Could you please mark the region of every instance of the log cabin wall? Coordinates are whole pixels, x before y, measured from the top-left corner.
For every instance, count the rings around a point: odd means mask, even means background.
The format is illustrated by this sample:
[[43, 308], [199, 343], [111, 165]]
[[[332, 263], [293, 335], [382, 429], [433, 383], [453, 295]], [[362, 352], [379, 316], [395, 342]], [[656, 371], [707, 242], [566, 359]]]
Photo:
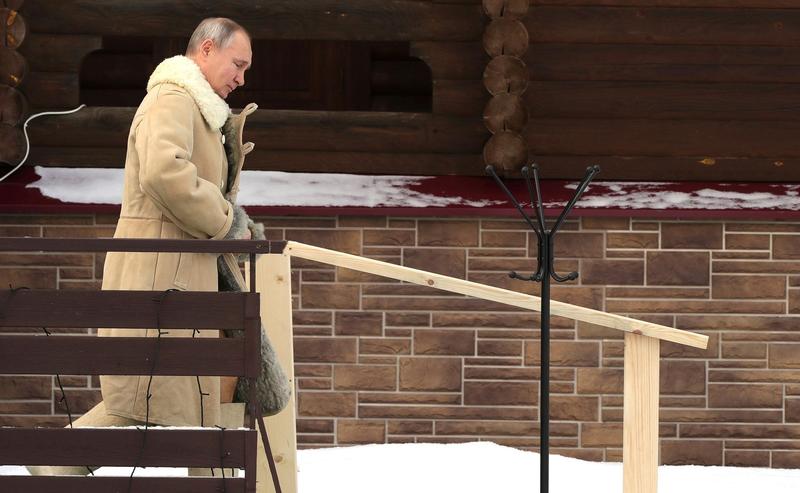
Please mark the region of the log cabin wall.
[[[797, 107], [800, 52], [800, 7], [789, 0], [533, 0], [522, 20], [531, 44], [521, 57], [531, 77], [523, 97], [529, 121], [521, 133], [532, 159], [539, 161], [545, 178], [572, 178], [580, 176], [587, 164], [601, 164], [603, 179], [747, 181], [800, 181]], [[408, 47], [406, 62], [415, 58], [427, 63], [431, 79], [429, 111], [417, 100], [374, 98], [368, 103], [357, 98], [371, 87], [391, 91], [393, 80], [419, 87], [419, 65], [405, 71], [400, 64], [371, 59], [368, 85], [350, 84], [350, 93], [316, 97], [317, 104], [261, 113], [249, 136], [258, 146], [247, 163], [251, 169], [384, 173], [481, 175], [484, 163], [481, 153], [490, 134], [480, 119], [490, 95], [481, 83], [489, 58], [481, 42], [489, 19], [480, 0], [356, 1], [216, 2], [213, 9], [192, 10], [187, 3], [166, 2], [157, 8], [123, 0], [66, 2], [42, 0], [23, 4], [21, 11], [29, 23], [30, 39], [21, 48], [32, 68], [24, 89], [34, 109], [75, 107], [81, 100], [80, 62], [110, 37], [187, 36], [201, 17], [224, 14], [242, 20], [258, 42], [278, 44], [302, 41], [332, 48], [338, 42], [349, 46], [329, 66], [320, 57], [314, 69], [331, 76], [367, 44], [400, 43]], [[122, 166], [124, 139], [99, 139], [108, 126], [125, 129], [131, 111], [88, 109], [82, 115], [37, 125], [47, 137], [35, 139], [31, 163], [84, 166]], [[263, 107], [282, 108], [276, 98], [255, 98]], [[489, 1], [516, 5], [518, 0]]]

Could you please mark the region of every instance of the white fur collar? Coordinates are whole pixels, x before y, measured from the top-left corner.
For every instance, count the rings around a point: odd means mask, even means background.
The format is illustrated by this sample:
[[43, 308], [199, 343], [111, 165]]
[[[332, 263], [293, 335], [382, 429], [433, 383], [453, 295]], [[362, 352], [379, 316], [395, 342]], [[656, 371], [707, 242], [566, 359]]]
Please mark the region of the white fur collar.
[[148, 92], [155, 86], [162, 83], [172, 83], [185, 89], [194, 99], [205, 119], [211, 127], [217, 129], [222, 127], [229, 116], [231, 112], [229, 107], [225, 101], [215, 93], [196, 63], [185, 56], [177, 55], [161, 62], [152, 73], [147, 85]]

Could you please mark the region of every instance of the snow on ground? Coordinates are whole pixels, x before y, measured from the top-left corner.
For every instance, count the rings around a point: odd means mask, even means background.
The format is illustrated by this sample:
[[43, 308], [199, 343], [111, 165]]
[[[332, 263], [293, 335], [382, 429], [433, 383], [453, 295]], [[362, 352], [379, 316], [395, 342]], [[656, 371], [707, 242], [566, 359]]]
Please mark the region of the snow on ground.
[[[461, 444], [388, 444], [305, 450], [298, 451], [299, 493], [438, 493], [447, 492], [470, 493], [529, 493], [539, 491], [539, 457], [536, 453], [522, 451], [488, 442], [474, 442]], [[721, 491], [727, 493], [795, 493], [800, 491], [800, 470], [690, 466], [660, 466], [659, 471], [659, 493], [684, 493]], [[550, 459], [550, 492], [555, 493], [620, 493], [622, 489], [622, 465], [618, 463], [599, 463], [552, 455]], [[186, 469], [149, 468], [140, 471], [142, 475], [186, 475]], [[127, 475], [130, 471], [123, 468], [101, 468], [97, 475]], [[0, 466], [0, 474], [28, 474], [23, 467]]]

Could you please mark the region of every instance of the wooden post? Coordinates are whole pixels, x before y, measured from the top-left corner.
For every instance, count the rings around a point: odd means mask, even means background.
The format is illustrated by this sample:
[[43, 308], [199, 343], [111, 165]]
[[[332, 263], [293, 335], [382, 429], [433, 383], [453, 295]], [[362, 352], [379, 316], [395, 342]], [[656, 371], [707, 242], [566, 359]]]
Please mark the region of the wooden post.
[[659, 339], [636, 334], [630, 332], [625, 334], [624, 367], [624, 408], [623, 441], [623, 492], [628, 493], [657, 493], [657, 472], [659, 456], [659, 438], [658, 434], [659, 404]]
[[[260, 256], [256, 265], [257, 290], [261, 295], [261, 319], [280, 362], [289, 379], [294, 394], [293, 342], [290, 257], [284, 254], [266, 254]], [[295, 415], [296, 417], [296, 397], [293, 395], [287, 407], [275, 416], [265, 418], [265, 422], [283, 493], [297, 493], [297, 448]], [[271, 475], [265, 455], [264, 446], [259, 435], [257, 478], [257, 493], [271, 493], [275, 491]]]

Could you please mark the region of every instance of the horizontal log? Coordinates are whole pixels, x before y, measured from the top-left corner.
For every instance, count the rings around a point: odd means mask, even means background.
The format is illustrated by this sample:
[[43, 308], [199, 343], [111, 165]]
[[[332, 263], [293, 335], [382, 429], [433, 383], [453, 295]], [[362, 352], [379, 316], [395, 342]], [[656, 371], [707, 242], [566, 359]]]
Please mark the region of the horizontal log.
[[0, 332], [3, 327], [59, 328], [94, 328], [99, 327], [120, 328], [205, 329], [243, 329], [248, 322], [244, 315], [246, 307], [250, 317], [257, 317], [258, 293], [205, 292], [103, 291], [38, 290], [20, 289], [12, 292], [6, 288], [0, 291]]
[[732, 181], [753, 182], [781, 182], [788, 183], [800, 181], [800, 158], [767, 157], [761, 158], [745, 158], [714, 156], [664, 157], [654, 156], [546, 155], [538, 154], [534, 151], [531, 159], [539, 163], [541, 175], [545, 179], [565, 179], [572, 180], [584, 173], [587, 166], [596, 164], [600, 166], [602, 180], [686, 181], [728, 182]]
[[136, 477], [132, 479], [125, 477], [85, 477], [77, 476], [63, 477], [41, 476], [0, 476], [0, 491], [35, 493], [62, 493], [76, 491], [83, 493], [102, 493], [115, 492], [138, 493], [217, 493], [221, 491], [228, 493], [245, 493], [245, 478], [232, 478], [210, 477], [206, 478], [190, 477], [183, 478], [169, 477], [160, 478], [154, 477]]
[[[472, 118], [463, 118], [413, 113], [340, 112], [278, 110], [258, 110], [248, 118], [243, 138], [255, 142], [258, 150], [291, 150], [389, 152], [408, 152], [409, 148], [421, 153], [465, 153], [480, 152], [486, 135], [477, 112]], [[126, 145], [129, 128], [135, 108], [87, 108], [74, 114], [50, 118], [43, 118], [30, 125], [29, 133], [35, 146], [45, 142], [50, 146], [113, 147]]]
[[618, 6], [641, 7], [647, 6], [660, 7], [688, 7], [692, 8], [701, 7], [744, 8], [800, 8], [796, 0], [530, 0], [531, 6], [558, 5], [603, 6]]
[[[523, 95], [524, 103], [532, 118], [623, 118], [701, 120], [757, 120], [766, 122], [778, 120], [800, 120], [800, 92], [795, 84], [697, 83], [671, 82], [564, 81], [532, 81]], [[486, 90], [474, 81], [437, 81], [434, 107], [442, 114], [458, 114], [464, 116], [482, 111], [486, 104]]]
[[144, 338], [140, 337], [47, 336], [17, 335], [13, 336], [0, 336], [0, 374], [19, 375], [52, 375], [57, 374], [80, 375], [209, 375], [245, 376], [245, 338], [201, 338], [179, 337]]
[[80, 103], [80, 97], [79, 76], [77, 72], [29, 72], [21, 88], [26, 95], [32, 108], [43, 109], [71, 109], [77, 107]]
[[800, 148], [795, 138], [800, 132], [800, 121], [785, 121], [769, 124], [759, 121], [726, 121], [614, 119], [553, 119], [531, 118], [523, 134], [532, 154], [563, 155], [647, 156], [771, 157], [780, 156], [782, 160], [800, 157]]
[[426, 112], [430, 112], [432, 107], [430, 89], [430, 85], [428, 89], [428, 94], [411, 95], [395, 94], [374, 94], [370, 96], [369, 110], [376, 112], [416, 112], [421, 113]]
[[142, 429], [60, 429], [37, 428], [33, 429], [7, 428], [0, 429], [0, 462], [6, 465], [67, 465], [165, 467], [244, 467], [246, 441], [256, 440], [255, 430], [190, 430], [149, 428], [146, 432]]
[[102, 48], [102, 37], [89, 35], [49, 34], [42, 33], [30, 33], [25, 42], [19, 49], [20, 53], [24, 55], [28, 61], [31, 70], [45, 72], [79, 72], [81, 63], [85, 56], [91, 52]]
[[800, 9], [696, 8], [648, 8], [565, 6], [539, 6], [531, 10], [531, 15], [526, 16], [523, 21], [530, 35], [531, 43], [624, 43], [667, 44], [800, 46]]
[[0, 123], [0, 163], [4, 163], [10, 165], [16, 165], [21, 161], [24, 156], [25, 150], [25, 140], [23, 131], [20, 127], [6, 123]]
[[89, 0], [66, 2], [59, 0], [42, 0], [27, 3], [24, 8], [32, 31], [71, 34], [75, 33], [112, 36], [150, 36], [154, 33], [190, 34], [196, 26], [197, 19], [214, 15], [220, 15], [240, 20], [255, 39], [302, 39], [391, 41], [400, 40], [478, 40], [483, 32], [484, 15], [480, 5], [469, 6], [440, 4], [426, 1], [386, 1], [354, 0], [343, 2], [336, 0], [274, 0], [264, 1], [234, 0], [225, 2], [224, 6], [203, 3], [166, 1], [141, 3], [124, 0], [107, 0], [100, 2]]
[[[681, 45], [565, 43], [532, 43], [522, 59], [528, 67], [531, 80], [547, 81], [552, 80], [682, 81], [713, 82], [761, 82], [794, 83], [800, 82], [800, 48], [792, 47], [762, 46]], [[411, 53], [424, 60], [430, 66], [434, 79], [473, 80], [481, 78], [489, 60], [478, 43], [443, 43], [425, 42], [411, 44]]]
[[0, 123], [12, 125], [16, 125], [20, 124], [27, 114], [28, 108], [27, 98], [18, 90], [10, 86], [4, 85], [0, 85]]

